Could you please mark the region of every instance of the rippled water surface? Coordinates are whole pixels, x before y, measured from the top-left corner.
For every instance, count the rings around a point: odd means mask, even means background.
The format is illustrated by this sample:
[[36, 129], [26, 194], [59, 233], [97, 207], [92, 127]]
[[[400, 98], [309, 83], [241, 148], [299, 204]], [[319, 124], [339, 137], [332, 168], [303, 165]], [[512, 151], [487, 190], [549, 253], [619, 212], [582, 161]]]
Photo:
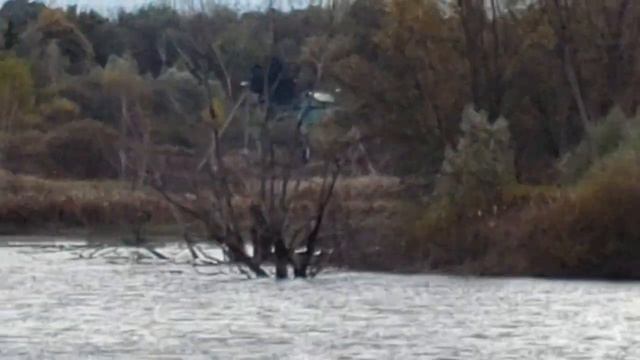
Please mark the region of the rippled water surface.
[[65, 359], [640, 359], [640, 285], [632, 283], [553, 281], [522, 279], [475, 279], [437, 276], [405, 276], [353, 273], [327, 273], [312, 281], [243, 280], [239, 275], [214, 274], [221, 269], [207, 269], [208, 275], [187, 265], [147, 262], [77, 259], [77, 251], [36, 246], [6, 246], [0, 248], [0, 358]]

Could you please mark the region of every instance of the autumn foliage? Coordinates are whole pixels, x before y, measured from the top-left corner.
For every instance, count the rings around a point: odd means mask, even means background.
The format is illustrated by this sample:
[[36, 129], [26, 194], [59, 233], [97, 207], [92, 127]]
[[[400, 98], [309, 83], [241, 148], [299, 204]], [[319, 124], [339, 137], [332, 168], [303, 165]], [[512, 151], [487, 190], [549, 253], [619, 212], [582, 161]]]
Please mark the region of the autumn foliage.
[[[235, 109], [249, 120], [224, 123], [258, 65], [269, 65], [277, 58], [282, 65], [282, 75], [294, 89], [290, 107], [289, 120], [296, 117], [303, 95], [311, 90], [335, 92], [338, 107], [308, 140], [324, 156], [333, 155], [355, 137], [367, 155], [368, 169], [375, 169], [380, 177], [397, 179], [405, 189], [381, 200], [376, 193], [381, 183], [371, 180], [371, 204], [360, 204], [370, 213], [357, 221], [348, 215], [353, 206], [333, 205], [342, 252], [333, 260], [367, 268], [464, 269], [480, 273], [602, 275], [640, 274], [633, 257], [640, 258], [639, 233], [631, 215], [640, 209], [637, 108], [640, 103], [640, 5], [637, 1], [479, 0], [450, 1], [426, 0], [355, 0], [311, 2], [299, 9], [239, 12], [218, 5], [188, 10], [155, 4], [110, 18], [94, 12], [48, 8], [41, 4], [10, 0], [0, 10], [0, 144], [2, 169], [50, 178], [135, 180], [142, 187], [148, 169], [133, 171], [124, 159], [162, 148], [202, 156], [212, 128], [223, 129], [222, 142], [231, 155], [259, 148], [251, 142], [259, 128], [253, 120], [267, 117], [258, 107]], [[274, 132], [286, 141], [290, 131]]]

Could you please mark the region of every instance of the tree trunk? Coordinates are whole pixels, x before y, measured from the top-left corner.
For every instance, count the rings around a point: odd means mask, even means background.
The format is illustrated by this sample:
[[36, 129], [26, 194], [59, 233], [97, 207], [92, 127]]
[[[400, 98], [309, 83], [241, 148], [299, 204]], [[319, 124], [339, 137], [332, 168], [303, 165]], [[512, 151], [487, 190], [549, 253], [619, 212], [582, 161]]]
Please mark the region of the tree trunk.
[[578, 108], [579, 116], [585, 132], [584, 137], [588, 150], [589, 156], [592, 157], [592, 148], [590, 136], [590, 117], [585, 103], [584, 96], [578, 77], [578, 72], [573, 62], [570, 39], [571, 12], [567, 4], [558, 0], [548, 1], [547, 6], [550, 11], [556, 10], [556, 22], [554, 26], [554, 30], [558, 39], [559, 52], [559, 56], [561, 60], [565, 76], [571, 91], [572, 96]]
[[331, 176], [330, 182], [327, 187], [323, 184], [321, 192], [321, 196], [318, 203], [318, 207], [314, 222], [313, 227], [306, 239], [306, 251], [301, 255], [299, 260], [294, 265], [294, 274], [296, 278], [305, 278], [309, 276], [308, 272], [312, 259], [315, 254], [320, 235], [320, 231], [324, 220], [326, 211], [333, 194], [341, 170], [338, 164], [336, 164], [337, 168], [331, 175], [327, 174], [325, 176]]
[[569, 47], [565, 44], [563, 44], [563, 63], [566, 77], [571, 89], [575, 101], [578, 108], [581, 121], [585, 130], [588, 131], [590, 119], [585, 103], [581, 88], [578, 80], [576, 71], [571, 60], [570, 51]]
[[230, 253], [236, 260], [236, 261], [241, 263], [248, 267], [256, 276], [260, 278], [264, 278], [269, 277], [269, 274], [266, 272], [250, 258], [241, 250], [236, 247], [230, 247]]
[[278, 257], [276, 260], [276, 279], [281, 280], [286, 280], [288, 277], [288, 261]]
[[121, 99], [121, 112], [119, 142], [119, 152], [120, 163], [119, 176], [121, 181], [126, 180], [126, 170], [127, 166], [126, 151], [127, 123], [128, 125], [127, 101], [126, 97], [122, 96]]
[[478, 59], [483, 55], [480, 54], [482, 45], [481, 42], [481, 30], [474, 28], [473, 8], [473, 4], [467, 0], [458, 0], [458, 4], [460, 11], [460, 19], [464, 36], [466, 58], [468, 62], [471, 76], [471, 92], [473, 99], [474, 107], [482, 106], [482, 91], [483, 77]]
[[308, 272], [307, 274], [308, 266], [308, 265], [303, 267], [299, 266], [296, 266], [294, 269], [294, 277], [297, 278], [304, 279], [308, 277]]

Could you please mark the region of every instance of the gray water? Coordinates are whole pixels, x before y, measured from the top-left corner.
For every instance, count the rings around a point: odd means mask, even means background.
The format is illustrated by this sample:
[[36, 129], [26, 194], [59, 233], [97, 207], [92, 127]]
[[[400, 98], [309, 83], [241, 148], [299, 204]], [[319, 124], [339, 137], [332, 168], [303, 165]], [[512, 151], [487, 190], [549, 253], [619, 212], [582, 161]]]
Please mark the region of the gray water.
[[[189, 265], [129, 259], [78, 259], [78, 249], [35, 246], [0, 246], [0, 359], [397, 359], [640, 359], [640, 284], [519, 279], [481, 279], [435, 276], [406, 276], [341, 272], [329, 272], [312, 281], [247, 280], [222, 268], [195, 269]], [[164, 252], [180, 250], [165, 247]]]

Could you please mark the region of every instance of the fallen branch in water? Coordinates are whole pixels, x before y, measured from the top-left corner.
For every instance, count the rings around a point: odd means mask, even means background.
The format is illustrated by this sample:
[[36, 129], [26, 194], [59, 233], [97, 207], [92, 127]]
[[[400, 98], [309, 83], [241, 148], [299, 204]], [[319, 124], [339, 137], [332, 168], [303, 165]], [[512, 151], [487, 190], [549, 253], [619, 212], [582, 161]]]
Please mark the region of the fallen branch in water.
[[170, 260], [168, 257], [159, 252], [153, 248], [149, 246], [148, 246], [143, 249], [145, 249], [152, 254], [158, 259], [165, 260]]

